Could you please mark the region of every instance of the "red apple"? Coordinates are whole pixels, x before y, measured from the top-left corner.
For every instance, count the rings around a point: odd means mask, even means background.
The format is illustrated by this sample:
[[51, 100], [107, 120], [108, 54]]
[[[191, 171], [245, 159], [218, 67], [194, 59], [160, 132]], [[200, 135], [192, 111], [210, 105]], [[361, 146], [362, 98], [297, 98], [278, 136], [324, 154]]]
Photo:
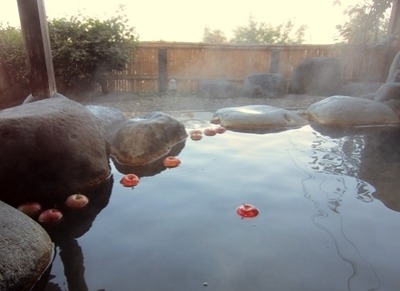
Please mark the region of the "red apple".
[[164, 159], [163, 164], [166, 168], [173, 168], [178, 166], [181, 162], [177, 157], [171, 156], [169, 156]]
[[39, 216], [38, 220], [41, 224], [50, 226], [58, 224], [62, 219], [63, 216], [61, 212], [57, 209], [49, 209], [44, 211], [39, 215]]
[[213, 136], [217, 134], [215, 133], [217, 133], [215, 129], [211, 128], [207, 128], [205, 129], [204, 129], [203, 133], [205, 134], [203, 135], [209, 136]]
[[189, 130], [189, 135], [198, 134], [202, 134], [202, 131], [199, 129], [194, 129], [190, 131]]
[[243, 218], [251, 218], [255, 217], [259, 214], [259, 210], [254, 206], [250, 204], [243, 204], [237, 208], [237, 214]]
[[65, 206], [70, 209], [77, 210], [86, 207], [89, 202], [89, 201], [88, 197], [82, 194], [72, 194], [74, 195], [70, 195], [65, 201]]
[[221, 126], [219, 126], [215, 128], [215, 131], [219, 134], [221, 134], [225, 132], [226, 131], [225, 127]]
[[128, 174], [124, 176], [123, 176], [121, 180], [120, 181], [121, 184], [126, 187], [132, 187], [136, 186], [139, 182], [140, 180], [138, 176], [134, 174]]
[[195, 141], [201, 140], [202, 138], [203, 137], [201, 133], [200, 134], [198, 133], [194, 133], [190, 135], [190, 138]]
[[29, 216], [33, 218], [36, 218], [39, 214], [40, 213], [42, 208], [40, 204], [37, 202], [29, 202], [19, 205], [17, 209]]

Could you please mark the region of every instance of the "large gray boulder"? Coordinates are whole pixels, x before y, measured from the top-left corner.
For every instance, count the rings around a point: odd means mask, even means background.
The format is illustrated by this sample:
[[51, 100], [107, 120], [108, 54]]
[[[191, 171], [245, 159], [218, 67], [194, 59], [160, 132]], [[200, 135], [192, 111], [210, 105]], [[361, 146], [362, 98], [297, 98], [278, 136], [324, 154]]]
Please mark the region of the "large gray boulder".
[[307, 59], [298, 65], [292, 73], [289, 83], [289, 94], [302, 94], [328, 96], [335, 94], [338, 89], [342, 87], [342, 66], [339, 59], [327, 57], [314, 57]]
[[0, 263], [0, 290], [9, 291], [21, 291], [30, 290], [49, 265], [52, 259], [52, 254], [53, 246], [50, 238], [45, 230], [30, 218], [21, 212], [0, 201], [0, 252], [1, 256]]
[[400, 83], [398, 82], [390, 82], [382, 85], [377, 91], [375, 95], [374, 100], [382, 102], [392, 100], [400, 100]]
[[237, 95], [237, 90], [236, 86], [232, 81], [221, 79], [218, 79], [214, 80], [201, 80], [199, 83], [199, 87], [198, 91], [200, 96], [208, 98], [229, 98], [233, 97]]
[[279, 74], [271, 73], [254, 73], [247, 76], [246, 77], [243, 84], [242, 93], [244, 97], [254, 97], [273, 98], [277, 98], [286, 94], [287, 92], [287, 85], [286, 81], [283, 76]]
[[398, 52], [392, 62], [390, 67], [386, 82], [400, 82], [400, 52]]
[[135, 166], [149, 163], [169, 153], [175, 145], [186, 139], [187, 135], [184, 125], [180, 122], [165, 113], [159, 112], [154, 112], [142, 116], [125, 121], [113, 136], [111, 144], [111, 154], [117, 163], [124, 165]]
[[0, 184], [2, 188], [0, 199], [14, 205], [29, 200], [64, 201], [67, 196], [93, 186], [106, 179], [110, 175], [109, 156], [103, 128], [96, 117], [82, 105], [64, 97], [62, 98], [52, 98], [25, 104], [0, 111], [0, 138], [2, 142], [0, 149]]
[[213, 123], [218, 123], [227, 128], [235, 130], [267, 130], [300, 127], [309, 123], [306, 120], [295, 113], [287, 110], [266, 105], [248, 105], [250, 106], [233, 107], [223, 108], [216, 111], [212, 120]]
[[363, 98], [344, 96], [331, 96], [309, 106], [306, 113], [311, 120], [324, 125], [341, 126], [359, 126], [382, 125], [391, 125], [399, 123], [399, 118], [391, 108], [383, 103]]
[[379, 88], [383, 85], [383, 83], [375, 82], [353, 82], [345, 85], [337, 91], [337, 95], [349, 96], [358, 97], [363, 97], [367, 95], [372, 95], [376, 93]]
[[383, 84], [378, 90], [374, 96], [374, 100], [385, 103], [387, 105], [399, 116], [400, 116], [400, 82], [390, 82]]

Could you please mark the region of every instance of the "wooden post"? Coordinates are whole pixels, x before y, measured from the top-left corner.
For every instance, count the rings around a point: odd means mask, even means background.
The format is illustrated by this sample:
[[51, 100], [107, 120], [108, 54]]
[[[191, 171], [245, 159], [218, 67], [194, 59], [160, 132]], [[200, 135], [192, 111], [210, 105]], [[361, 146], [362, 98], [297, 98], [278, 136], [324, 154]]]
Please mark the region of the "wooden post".
[[56, 86], [51, 51], [48, 29], [44, 4], [43, 0], [17, 0], [22, 31], [27, 55], [31, 89], [31, 101], [39, 100], [52, 97], [56, 94]]
[[392, 4], [391, 14], [390, 17], [389, 22], [389, 26], [388, 33], [391, 34], [395, 34], [400, 33], [400, 13], [399, 0], [394, 0]]
[[399, 50], [400, 46], [400, 7], [399, 0], [394, 0], [392, 4], [391, 13], [389, 21], [388, 33], [389, 39], [389, 44], [392, 49], [395, 48], [393, 49]]
[[158, 51], [158, 75], [159, 73], [158, 79], [159, 89], [159, 93], [165, 93], [167, 90], [168, 83], [168, 79], [167, 62], [168, 64], [167, 55], [167, 49], [165, 48], [160, 48]]
[[271, 54], [270, 67], [270, 73], [278, 73], [279, 71], [280, 54], [280, 50], [278, 49], [273, 49]]

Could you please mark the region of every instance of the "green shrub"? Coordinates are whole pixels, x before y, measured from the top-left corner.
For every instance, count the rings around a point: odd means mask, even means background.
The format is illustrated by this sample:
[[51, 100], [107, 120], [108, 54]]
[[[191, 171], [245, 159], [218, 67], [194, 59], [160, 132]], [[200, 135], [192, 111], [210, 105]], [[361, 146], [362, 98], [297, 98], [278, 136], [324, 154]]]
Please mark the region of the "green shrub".
[[15, 86], [29, 88], [29, 84], [27, 68], [26, 55], [23, 43], [22, 35], [20, 29], [18, 28], [7, 26], [3, 26], [0, 22], [0, 65], [2, 69], [3, 76], [2, 77], [4, 81], [8, 83], [10, 87]]
[[[130, 59], [130, 52], [137, 42], [137, 37], [134, 29], [127, 24], [126, 16], [122, 15], [120, 9], [116, 15], [104, 20], [89, 17], [81, 16], [67, 18], [53, 19], [48, 22], [50, 39], [52, 49], [53, 63], [58, 91], [66, 95], [84, 93], [92, 90], [99, 84], [105, 93], [107, 88], [105, 76], [115, 70], [123, 70]], [[23, 89], [24, 94], [29, 93], [28, 69], [26, 63], [26, 55], [20, 28], [0, 25], [0, 70], [1, 74], [0, 85], [6, 83], [8, 88], [5, 90], [0, 87], [0, 95], [14, 95]]]
[[130, 51], [137, 41], [137, 37], [133, 28], [128, 26], [126, 17], [119, 14], [105, 20], [101, 20], [94, 18], [84, 16], [56, 19], [49, 21], [49, 31], [50, 35], [55, 73], [58, 87], [61, 92], [63, 91], [75, 93], [93, 90], [96, 84], [100, 84], [102, 88], [103, 93], [106, 93], [106, 83], [105, 76], [113, 70], [123, 70], [130, 57]]

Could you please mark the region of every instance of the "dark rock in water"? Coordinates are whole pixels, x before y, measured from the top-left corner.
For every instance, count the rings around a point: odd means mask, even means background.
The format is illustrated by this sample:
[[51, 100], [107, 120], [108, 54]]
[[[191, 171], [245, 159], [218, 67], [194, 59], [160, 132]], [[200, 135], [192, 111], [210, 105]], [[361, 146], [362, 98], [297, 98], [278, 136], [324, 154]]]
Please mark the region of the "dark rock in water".
[[2, 187], [0, 199], [14, 205], [30, 200], [41, 200], [52, 199], [64, 201], [67, 196], [97, 184], [110, 176], [109, 158], [103, 128], [96, 117], [82, 105], [66, 98], [50, 98], [0, 111], [0, 136], [2, 143], [0, 150], [1, 159], [0, 166], [0, 183]]
[[26, 291], [30, 290], [46, 269], [50, 263], [52, 259], [53, 246], [50, 238], [44, 229], [30, 218], [21, 212], [0, 201], [0, 252], [1, 256], [0, 265], [0, 290], [15, 291]]
[[126, 165], [118, 163], [115, 159], [112, 159], [116, 169], [123, 174], [127, 174], [134, 173], [141, 178], [141, 177], [152, 176], [156, 175], [167, 169], [166, 168], [163, 163], [165, 156], [178, 156], [182, 150], [185, 146], [186, 140], [184, 140], [172, 146], [169, 152], [165, 155], [148, 163], [134, 166]]
[[126, 119], [122, 111], [119, 109], [111, 107], [98, 105], [86, 105], [86, 108], [96, 116], [99, 120], [102, 126], [105, 130], [106, 137], [108, 142], [111, 143], [111, 138], [115, 132], [122, 124]]
[[383, 125], [396, 125], [400, 122], [399, 118], [391, 108], [383, 103], [372, 100], [357, 97], [341, 96], [332, 96], [310, 105], [306, 112], [311, 120], [324, 125], [341, 126], [360, 126]]
[[159, 112], [153, 112], [140, 117], [131, 119], [124, 122], [119, 130], [115, 134], [112, 140], [111, 147], [111, 156], [120, 164], [134, 166], [146, 164], [151, 162], [161, 157], [171, 151], [172, 147], [178, 143], [183, 141], [187, 136], [185, 128], [183, 124], [165, 113]]
[[287, 87], [286, 80], [280, 74], [268, 73], [255, 73], [247, 76], [246, 77], [243, 84], [243, 93], [242, 93], [244, 97], [254, 97], [273, 98], [277, 98], [286, 94], [287, 92]]
[[201, 80], [199, 83], [199, 95], [208, 98], [228, 98], [233, 97], [237, 95], [237, 91], [236, 87], [234, 83], [230, 81], [222, 79], [218, 79], [220, 80]]
[[340, 60], [335, 58], [321, 57], [314, 57], [307, 59], [297, 66], [293, 72], [289, 84], [289, 94], [302, 94], [328, 96], [336, 94], [337, 90], [342, 87], [342, 66]]

